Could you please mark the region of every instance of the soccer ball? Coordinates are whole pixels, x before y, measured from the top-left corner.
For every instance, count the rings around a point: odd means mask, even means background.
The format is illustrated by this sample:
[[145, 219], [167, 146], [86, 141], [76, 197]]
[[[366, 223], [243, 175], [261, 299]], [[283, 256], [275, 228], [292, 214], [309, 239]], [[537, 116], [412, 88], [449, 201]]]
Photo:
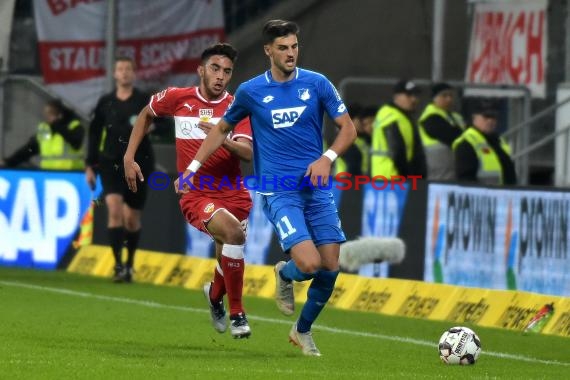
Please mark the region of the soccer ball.
[[439, 341], [438, 349], [441, 360], [447, 364], [451, 364], [470, 365], [475, 363], [481, 351], [481, 343], [479, 338], [475, 332], [466, 327], [453, 327], [443, 333]]

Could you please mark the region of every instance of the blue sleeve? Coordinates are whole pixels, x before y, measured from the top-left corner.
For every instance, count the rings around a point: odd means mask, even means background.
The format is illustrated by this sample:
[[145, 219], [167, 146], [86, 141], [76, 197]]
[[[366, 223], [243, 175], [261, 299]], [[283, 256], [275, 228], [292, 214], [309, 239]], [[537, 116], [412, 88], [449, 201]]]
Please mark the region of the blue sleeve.
[[243, 85], [240, 85], [235, 93], [233, 101], [226, 111], [223, 118], [227, 123], [233, 126], [237, 125], [241, 120], [250, 115], [249, 104], [249, 98], [246, 91], [243, 89]]
[[347, 111], [346, 107], [338, 92], [332, 83], [327, 79], [323, 77], [319, 84], [319, 90], [320, 99], [328, 115], [333, 119], [335, 119], [340, 116], [346, 113]]

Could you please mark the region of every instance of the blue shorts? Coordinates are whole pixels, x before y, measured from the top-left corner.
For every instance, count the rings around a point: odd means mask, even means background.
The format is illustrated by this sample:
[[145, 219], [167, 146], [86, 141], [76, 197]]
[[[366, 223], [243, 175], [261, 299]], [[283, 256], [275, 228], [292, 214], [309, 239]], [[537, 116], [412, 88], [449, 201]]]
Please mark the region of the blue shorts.
[[312, 240], [317, 247], [324, 244], [339, 243], [346, 241], [332, 193], [328, 190], [316, 189], [309, 189], [300, 191], [287, 191], [274, 193], [270, 195], [262, 195], [264, 213], [273, 225], [279, 240], [282, 249], [287, 252], [295, 245], [306, 240]]

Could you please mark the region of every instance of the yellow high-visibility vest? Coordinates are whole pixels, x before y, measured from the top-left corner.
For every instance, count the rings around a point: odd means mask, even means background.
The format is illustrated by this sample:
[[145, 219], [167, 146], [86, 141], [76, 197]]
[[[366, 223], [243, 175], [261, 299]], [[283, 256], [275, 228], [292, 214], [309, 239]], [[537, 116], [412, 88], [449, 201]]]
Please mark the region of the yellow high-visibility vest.
[[354, 143], [360, 152], [361, 156], [361, 173], [364, 175], [368, 175], [370, 166], [370, 146], [365, 139], [361, 137], [357, 137]]
[[[480, 131], [475, 128], [469, 128], [464, 131], [462, 135], [454, 141], [452, 148], [455, 151], [458, 145], [464, 141], [467, 141], [473, 148], [479, 160], [479, 166], [477, 174], [478, 181], [484, 184], [495, 185], [501, 185], [504, 183], [502, 166], [498, 156], [494, 149], [489, 145], [485, 137]], [[500, 138], [501, 147], [506, 153], [510, 155], [511, 151], [510, 147], [503, 138]]]
[[[40, 161], [40, 168], [48, 170], [82, 170], [84, 167], [84, 153], [82, 148], [78, 149], [74, 149], [59, 133], [53, 133], [49, 124], [43, 122], [38, 125], [37, 140], [39, 145]], [[80, 126], [80, 120], [73, 120], [68, 126], [69, 129], [74, 129]]]
[[452, 125], [460, 128], [465, 130], [465, 123], [462, 116], [459, 113], [455, 112], [448, 113], [444, 110], [438, 107], [433, 104], [429, 104], [424, 110], [419, 119], [419, 127], [420, 135], [424, 148], [428, 149], [434, 145], [444, 145], [438, 140], [428, 135], [424, 128], [423, 123], [427, 118], [434, 115], [438, 115], [445, 119], [448, 123]]
[[396, 122], [405, 144], [406, 148], [406, 160], [411, 163], [413, 156], [414, 138], [413, 133], [413, 126], [409, 119], [397, 108], [391, 105], [387, 104], [380, 108], [376, 116], [373, 127], [371, 152], [370, 169], [372, 177], [380, 175], [390, 178], [390, 176], [399, 174], [391, 157], [384, 129], [392, 124]]
[[455, 173], [453, 153], [450, 147], [444, 143], [430, 136], [425, 129], [424, 123], [430, 116], [438, 115], [448, 122], [451, 126], [462, 130], [466, 127], [461, 115], [455, 112], [449, 113], [433, 104], [429, 104], [424, 110], [419, 119], [419, 128], [420, 136], [425, 153], [428, 172], [428, 179], [439, 180], [450, 180], [455, 179]]

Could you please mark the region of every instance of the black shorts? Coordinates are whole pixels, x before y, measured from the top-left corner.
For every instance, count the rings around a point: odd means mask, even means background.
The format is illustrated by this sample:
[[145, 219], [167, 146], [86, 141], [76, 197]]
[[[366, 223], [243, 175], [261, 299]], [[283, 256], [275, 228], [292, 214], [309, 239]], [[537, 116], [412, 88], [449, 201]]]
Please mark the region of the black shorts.
[[[137, 179], [137, 192], [135, 193], [129, 190], [125, 177], [123, 162], [112, 161], [101, 159], [99, 166], [99, 172], [101, 179], [103, 190], [103, 195], [114, 194], [122, 195], [124, 201], [131, 209], [142, 210], [145, 203], [148, 189], [147, 182], [141, 182]], [[151, 157], [143, 160], [137, 161], [141, 168], [144, 178], [147, 178], [154, 171], [154, 161]]]

